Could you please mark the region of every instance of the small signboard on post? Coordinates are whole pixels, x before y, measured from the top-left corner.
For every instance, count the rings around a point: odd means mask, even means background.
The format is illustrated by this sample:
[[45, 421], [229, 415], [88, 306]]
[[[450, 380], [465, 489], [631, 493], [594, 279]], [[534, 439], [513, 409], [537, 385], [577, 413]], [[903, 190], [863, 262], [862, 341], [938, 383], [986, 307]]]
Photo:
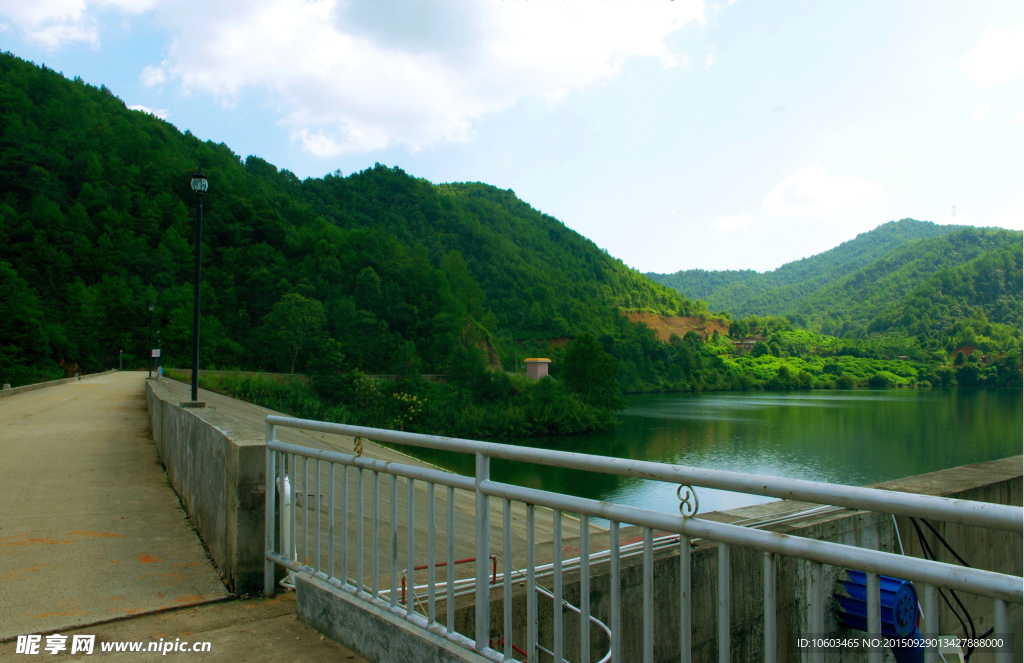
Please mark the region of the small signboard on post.
[[160, 355], [161, 351], [160, 349], [152, 349], [152, 357], [154, 358], [158, 358], [162, 355]]

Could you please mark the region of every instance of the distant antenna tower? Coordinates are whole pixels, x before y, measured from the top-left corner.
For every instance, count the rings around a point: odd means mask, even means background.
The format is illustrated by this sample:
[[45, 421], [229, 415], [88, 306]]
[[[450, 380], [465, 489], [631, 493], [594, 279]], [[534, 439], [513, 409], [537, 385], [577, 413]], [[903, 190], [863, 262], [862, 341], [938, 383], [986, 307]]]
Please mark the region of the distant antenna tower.
[[956, 215], [956, 205], [953, 205], [952, 208], [952, 216], [955, 217]]

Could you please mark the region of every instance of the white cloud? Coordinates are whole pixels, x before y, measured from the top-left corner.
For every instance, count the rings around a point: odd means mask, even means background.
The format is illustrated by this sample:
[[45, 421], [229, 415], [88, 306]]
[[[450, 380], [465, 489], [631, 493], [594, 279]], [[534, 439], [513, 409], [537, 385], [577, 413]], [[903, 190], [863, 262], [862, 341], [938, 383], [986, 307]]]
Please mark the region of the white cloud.
[[763, 207], [770, 216], [775, 217], [828, 220], [877, 209], [884, 200], [884, 190], [876, 184], [850, 176], [830, 176], [821, 164], [814, 164], [796, 171], [776, 185], [763, 199]]
[[712, 224], [716, 229], [724, 231], [741, 230], [749, 228], [753, 222], [753, 218], [750, 214], [742, 213], [742, 214], [730, 216], [723, 216], [718, 219]]
[[533, 3], [516, 4], [402, 5], [323, 3], [296, 5], [290, 0], [265, 0], [243, 11], [220, 11], [196, 23], [189, 11], [177, 11], [168, 20], [174, 24], [168, 72], [179, 79], [184, 90], [210, 92], [229, 105], [245, 90], [269, 90], [283, 114], [282, 122], [304, 148], [324, 158], [348, 151], [368, 151], [400, 144], [414, 151], [445, 141], [464, 142], [474, 137], [473, 122], [528, 97], [557, 102], [573, 91], [616, 76], [629, 58], [652, 58], [666, 67], [680, 66], [685, 59], [671, 51], [666, 38], [686, 25], [704, 20], [701, 2], [633, 4]]
[[153, 8], [158, 0], [33, 0], [0, 3], [0, 17], [6, 19], [29, 38], [52, 50], [70, 43], [85, 42], [96, 48], [99, 44], [99, 33], [96, 20], [88, 11], [113, 7], [130, 14], [138, 14]]
[[171, 115], [168, 109], [155, 109], [142, 105], [127, 106], [130, 109], [144, 112], [165, 120]]
[[167, 79], [166, 72], [162, 66], [146, 66], [140, 74], [139, 78], [145, 87], [150, 87], [164, 83]]
[[709, 53], [706, 59], [705, 68], [709, 68], [716, 63], [716, 59], [713, 53]]
[[1019, 77], [1024, 69], [1024, 24], [1015, 28], [997, 26], [986, 29], [979, 42], [963, 59], [952, 64], [966, 73], [983, 91], [1004, 84], [1010, 84]]
[[209, 93], [230, 106], [246, 93], [264, 96], [275, 105], [292, 137], [307, 150], [324, 157], [352, 151], [366, 151], [399, 145], [415, 151], [445, 141], [465, 141], [473, 138], [475, 121], [529, 97], [555, 104], [573, 92], [616, 77], [630, 59], [652, 59], [666, 68], [686, 66], [686, 56], [674, 51], [669, 38], [687, 26], [704, 24], [704, 0], [596, 4], [579, 0], [566, 1], [443, 3], [296, 2], [292, 0], [225, 0], [215, 3], [196, 0], [40, 0], [5, 3], [0, 15], [54, 48], [69, 41], [100, 42], [93, 14], [112, 5], [132, 14], [153, 9], [154, 19], [171, 33], [166, 62], [146, 67], [139, 77], [146, 86], [176, 80], [185, 93]]
[[987, 105], [978, 105], [972, 113], [971, 118], [975, 123], [981, 123], [987, 121], [989, 118], [989, 109]]

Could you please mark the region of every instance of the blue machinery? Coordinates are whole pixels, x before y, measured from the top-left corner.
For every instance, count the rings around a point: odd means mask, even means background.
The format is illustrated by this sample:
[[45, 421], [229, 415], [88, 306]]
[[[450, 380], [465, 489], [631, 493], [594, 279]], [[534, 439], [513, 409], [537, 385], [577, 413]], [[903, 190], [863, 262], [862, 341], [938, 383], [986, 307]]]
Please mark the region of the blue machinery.
[[[917, 646], [891, 647], [892, 654], [898, 663], [921, 663], [924, 659], [923, 643], [918, 626], [919, 607], [917, 594], [913, 584], [905, 580], [884, 576], [879, 576], [879, 595], [881, 611], [882, 637], [917, 640]], [[835, 597], [839, 605], [836, 610], [836, 616], [842, 624], [864, 632], [868, 632], [868, 590], [866, 574], [860, 571], [846, 570], [848, 579], [837, 581]]]

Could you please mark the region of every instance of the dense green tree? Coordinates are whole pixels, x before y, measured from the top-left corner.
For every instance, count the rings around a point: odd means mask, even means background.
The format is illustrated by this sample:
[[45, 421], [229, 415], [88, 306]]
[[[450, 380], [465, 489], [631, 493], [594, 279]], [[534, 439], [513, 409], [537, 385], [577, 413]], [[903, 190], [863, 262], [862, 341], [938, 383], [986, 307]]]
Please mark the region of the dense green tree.
[[326, 320], [323, 305], [318, 301], [310, 299], [296, 293], [287, 293], [271, 309], [265, 319], [264, 325], [267, 337], [275, 349], [289, 366], [291, 374], [295, 372], [296, 364], [307, 351], [320, 340]]
[[562, 369], [560, 375], [570, 389], [581, 396], [584, 402], [601, 407], [620, 409], [622, 405], [619, 395], [619, 389], [617, 378], [619, 371], [619, 362], [614, 356], [606, 352], [591, 334], [583, 334], [567, 347], [562, 358]]

